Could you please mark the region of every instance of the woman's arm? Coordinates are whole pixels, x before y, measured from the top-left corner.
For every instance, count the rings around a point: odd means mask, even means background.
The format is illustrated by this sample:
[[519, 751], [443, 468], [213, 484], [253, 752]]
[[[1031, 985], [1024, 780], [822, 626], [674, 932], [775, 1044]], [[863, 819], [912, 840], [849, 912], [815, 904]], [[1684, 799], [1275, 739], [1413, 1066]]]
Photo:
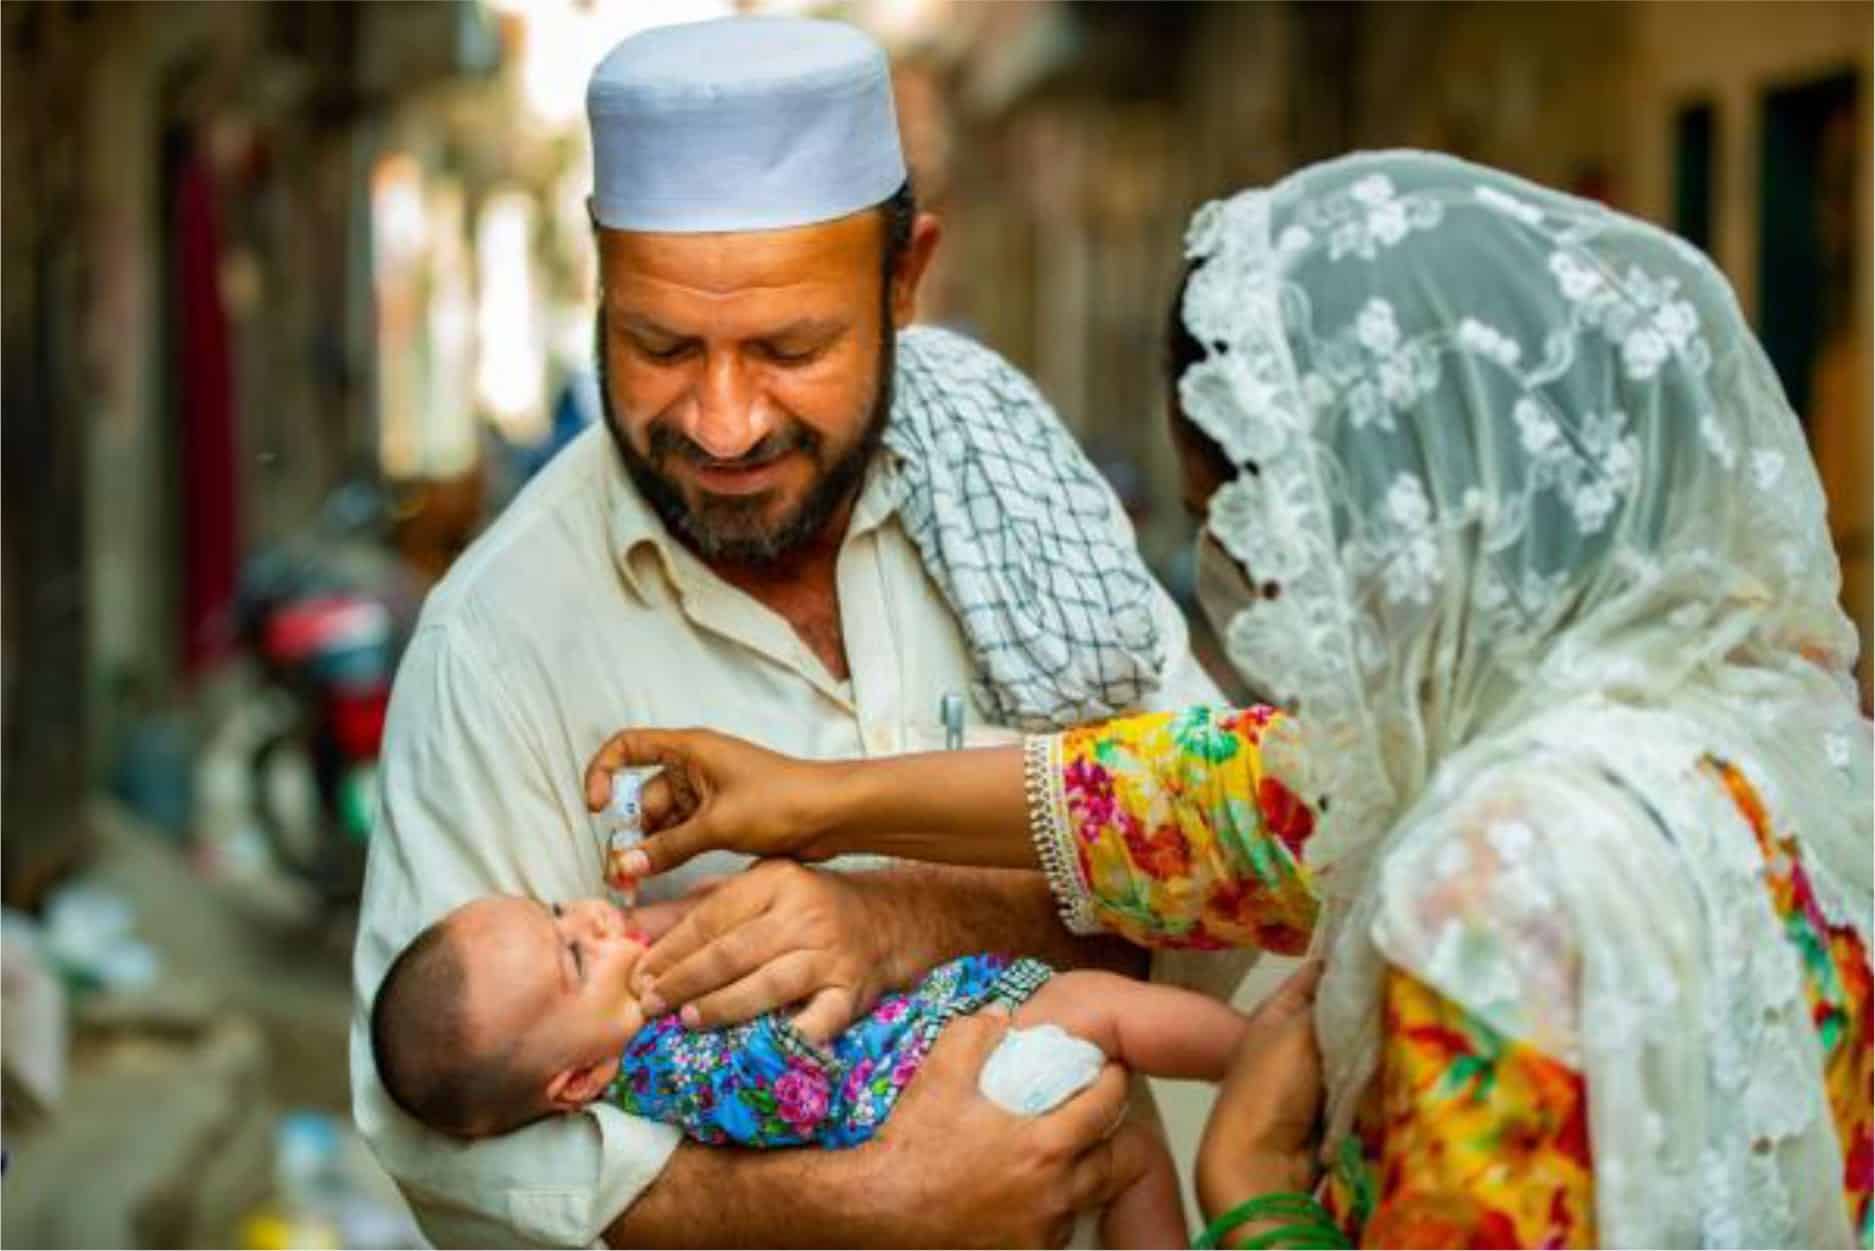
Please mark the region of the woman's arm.
[[832, 855], [866, 852], [940, 863], [1031, 869], [1039, 867], [1036, 847], [1029, 835], [1028, 809], [1024, 793], [1024, 748], [1009, 746], [825, 764], [828, 776], [820, 822], [826, 832], [816, 842]]
[[[1317, 1171], [1317, 1137], [1324, 1092], [1320, 1056], [1313, 1033], [1313, 999], [1322, 968], [1318, 960], [1303, 965], [1261, 1002], [1251, 1017], [1204, 1129], [1193, 1173], [1198, 1206], [1211, 1225], [1209, 1242], [1234, 1247], [1244, 1238], [1303, 1220], [1326, 1227], [1332, 1218], [1318, 1205], [1302, 1200], [1313, 1192]], [[1280, 1215], [1257, 1210], [1272, 1195], [1287, 1196]]]
[[1318, 910], [1301, 852], [1314, 827], [1314, 809], [1278, 775], [1264, 746], [1295, 728], [1283, 714], [1262, 707], [1238, 711], [1200, 708], [1139, 716], [1030, 739], [1025, 746], [843, 762], [807, 762], [783, 757], [727, 736], [701, 731], [626, 731], [606, 743], [588, 768], [588, 803], [597, 811], [609, 797], [611, 772], [627, 765], [661, 765], [665, 773], [644, 794], [651, 836], [624, 865], [632, 878], [664, 871], [708, 849], [816, 859], [861, 851], [945, 863], [1047, 869], [1066, 910], [1082, 933], [1100, 927], [1144, 946], [1255, 947], [1293, 954], [1304, 950]]
[[1023, 776], [1024, 748], [1013, 746], [846, 761], [808, 761], [780, 755], [733, 737], [703, 730], [635, 730], [618, 733], [602, 747], [587, 768], [588, 805], [597, 812], [610, 800], [612, 772], [630, 766], [660, 766], [664, 771], [645, 788], [643, 805], [647, 827], [654, 831], [639, 847], [636, 876], [668, 871], [705, 851], [721, 849], [815, 861], [858, 852], [955, 865], [1036, 869], [1039, 861], [1028, 828]]

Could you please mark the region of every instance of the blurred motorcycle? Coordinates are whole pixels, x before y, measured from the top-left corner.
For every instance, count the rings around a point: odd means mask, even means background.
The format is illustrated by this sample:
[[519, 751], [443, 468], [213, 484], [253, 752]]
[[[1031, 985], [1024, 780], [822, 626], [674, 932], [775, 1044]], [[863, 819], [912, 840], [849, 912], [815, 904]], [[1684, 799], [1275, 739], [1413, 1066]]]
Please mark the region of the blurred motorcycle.
[[253, 818], [278, 865], [310, 886], [330, 905], [354, 902], [362, 887], [364, 861], [376, 805], [377, 763], [395, 664], [414, 621], [418, 597], [383, 541], [387, 511], [375, 486], [354, 482], [333, 493], [313, 530], [256, 554], [243, 569], [238, 608], [244, 642], [263, 674], [262, 704], [268, 711], [252, 741], [248, 763]]

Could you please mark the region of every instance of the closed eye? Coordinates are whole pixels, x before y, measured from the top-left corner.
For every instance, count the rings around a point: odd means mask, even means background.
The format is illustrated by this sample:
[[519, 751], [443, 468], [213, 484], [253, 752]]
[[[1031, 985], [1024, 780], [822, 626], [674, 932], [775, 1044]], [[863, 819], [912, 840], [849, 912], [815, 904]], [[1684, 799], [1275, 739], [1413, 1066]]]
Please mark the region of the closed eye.
[[688, 341], [680, 341], [667, 347], [655, 348], [640, 343], [636, 345], [641, 354], [652, 361], [662, 363], [671, 363], [680, 359], [692, 350], [693, 344]]
[[574, 964], [576, 975], [582, 982], [584, 978], [584, 970], [583, 957], [580, 944], [576, 941], [569, 943], [569, 948]]
[[773, 363], [785, 366], [795, 366], [807, 364], [820, 356], [825, 349], [824, 344], [797, 350], [788, 350], [769, 344], [763, 344], [761, 351]]

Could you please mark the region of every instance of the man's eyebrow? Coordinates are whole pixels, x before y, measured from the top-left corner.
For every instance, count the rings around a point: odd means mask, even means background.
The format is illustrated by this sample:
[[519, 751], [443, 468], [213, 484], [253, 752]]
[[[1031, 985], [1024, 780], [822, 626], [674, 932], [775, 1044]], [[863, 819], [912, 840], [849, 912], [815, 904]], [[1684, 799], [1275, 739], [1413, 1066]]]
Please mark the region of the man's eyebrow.
[[793, 337], [826, 337], [842, 331], [847, 327], [844, 321], [832, 318], [805, 318], [799, 319], [762, 336], [764, 340], [776, 340]]
[[641, 315], [635, 314], [625, 314], [618, 319], [622, 327], [629, 331], [648, 336], [681, 341], [696, 337], [675, 331]]
[[[762, 341], [773, 341], [797, 337], [819, 338], [830, 337], [846, 330], [846, 323], [843, 319], [810, 317], [795, 320], [759, 336]], [[682, 342], [686, 342], [698, 337], [668, 328], [653, 320], [638, 314], [625, 314], [618, 319], [621, 326], [629, 332], [645, 336]]]

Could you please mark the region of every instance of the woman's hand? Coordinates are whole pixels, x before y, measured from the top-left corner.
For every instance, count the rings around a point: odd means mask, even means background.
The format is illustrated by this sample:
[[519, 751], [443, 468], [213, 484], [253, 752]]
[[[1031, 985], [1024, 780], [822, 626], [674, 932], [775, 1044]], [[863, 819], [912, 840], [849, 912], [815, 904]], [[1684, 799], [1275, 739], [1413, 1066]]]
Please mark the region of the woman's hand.
[[1200, 1206], [1208, 1220], [1258, 1194], [1276, 1191], [1309, 1192], [1314, 1182], [1316, 1139], [1323, 1098], [1320, 1056], [1314, 1036], [1313, 1003], [1322, 968], [1319, 960], [1301, 966], [1257, 1008], [1202, 1136], [1194, 1177]]
[[611, 798], [612, 772], [625, 767], [661, 766], [663, 771], [645, 786], [641, 800], [647, 839], [623, 858], [620, 868], [630, 880], [669, 870], [708, 850], [733, 850], [753, 855], [818, 860], [833, 853], [816, 842], [824, 832], [822, 817], [832, 780], [832, 767], [780, 755], [729, 735], [693, 730], [624, 730], [607, 741], [588, 764], [585, 777], [586, 800], [591, 811], [602, 811]]

